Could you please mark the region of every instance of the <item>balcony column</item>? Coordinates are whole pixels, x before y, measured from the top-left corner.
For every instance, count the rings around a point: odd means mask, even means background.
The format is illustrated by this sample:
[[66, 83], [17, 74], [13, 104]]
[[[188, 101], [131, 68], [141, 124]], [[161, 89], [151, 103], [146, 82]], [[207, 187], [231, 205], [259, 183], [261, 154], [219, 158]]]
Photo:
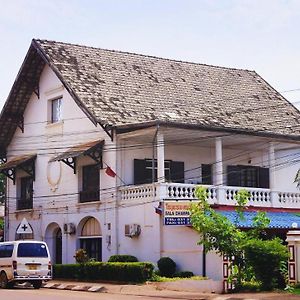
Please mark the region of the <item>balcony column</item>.
[[276, 163], [275, 156], [275, 152], [274, 143], [269, 143], [269, 151], [268, 155], [269, 165], [269, 180], [270, 196], [271, 202], [273, 207], [280, 207], [280, 204], [278, 200], [278, 194], [275, 190], [275, 161]]
[[219, 137], [217, 137], [215, 141], [215, 159], [216, 157], [215, 169], [216, 173], [215, 178], [215, 185], [220, 186], [224, 184], [223, 179], [223, 171], [222, 146], [222, 139]]
[[164, 141], [164, 137], [162, 133], [158, 133], [157, 136], [157, 145], [156, 143], [157, 151], [157, 182], [161, 183], [165, 182], [165, 167], [164, 163], [165, 159], [165, 152]]
[[222, 143], [222, 138], [218, 136], [215, 140], [215, 179], [214, 183], [217, 187], [217, 202], [220, 204], [225, 204], [225, 193], [223, 177], [223, 162]]

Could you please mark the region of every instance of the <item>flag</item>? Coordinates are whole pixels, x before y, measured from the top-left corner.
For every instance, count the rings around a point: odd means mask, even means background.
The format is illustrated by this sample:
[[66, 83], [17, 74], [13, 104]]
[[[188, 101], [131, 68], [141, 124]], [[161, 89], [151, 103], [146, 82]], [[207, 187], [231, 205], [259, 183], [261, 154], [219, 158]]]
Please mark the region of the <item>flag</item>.
[[116, 173], [108, 166], [107, 165], [105, 173], [109, 176], [111, 177], [115, 177], [116, 175]]

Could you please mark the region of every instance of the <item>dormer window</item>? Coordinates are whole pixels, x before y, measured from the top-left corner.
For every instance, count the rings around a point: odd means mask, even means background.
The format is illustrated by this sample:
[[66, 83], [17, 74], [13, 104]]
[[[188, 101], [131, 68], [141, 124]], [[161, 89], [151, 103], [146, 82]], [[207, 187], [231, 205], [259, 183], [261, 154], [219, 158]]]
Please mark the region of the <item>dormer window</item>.
[[58, 98], [51, 101], [51, 123], [56, 123], [62, 121], [62, 98]]

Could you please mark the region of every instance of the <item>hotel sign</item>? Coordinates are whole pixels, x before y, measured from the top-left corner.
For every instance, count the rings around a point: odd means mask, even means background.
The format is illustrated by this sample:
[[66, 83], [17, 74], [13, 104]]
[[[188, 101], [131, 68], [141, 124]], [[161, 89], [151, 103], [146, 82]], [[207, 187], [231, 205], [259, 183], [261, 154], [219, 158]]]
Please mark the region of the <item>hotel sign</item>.
[[191, 225], [190, 218], [190, 213], [189, 209], [191, 205], [192, 201], [183, 201], [179, 200], [181, 201], [164, 201], [164, 225], [183, 225], [183, 226], [187, 225]]

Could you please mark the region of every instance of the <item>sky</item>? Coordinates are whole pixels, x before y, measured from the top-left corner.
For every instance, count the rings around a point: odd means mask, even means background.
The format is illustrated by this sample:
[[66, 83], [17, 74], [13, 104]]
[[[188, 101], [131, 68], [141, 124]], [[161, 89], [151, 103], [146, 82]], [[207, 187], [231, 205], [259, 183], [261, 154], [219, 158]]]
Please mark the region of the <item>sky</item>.
[[157, 56], [174, 59], [221, 66], [254, 70], [258, 73], [278, 91], [296, 106], [300, 108], [300, 0], [0, 0], [0, 109], [5, 102], [33, 38], [45, 39]]

